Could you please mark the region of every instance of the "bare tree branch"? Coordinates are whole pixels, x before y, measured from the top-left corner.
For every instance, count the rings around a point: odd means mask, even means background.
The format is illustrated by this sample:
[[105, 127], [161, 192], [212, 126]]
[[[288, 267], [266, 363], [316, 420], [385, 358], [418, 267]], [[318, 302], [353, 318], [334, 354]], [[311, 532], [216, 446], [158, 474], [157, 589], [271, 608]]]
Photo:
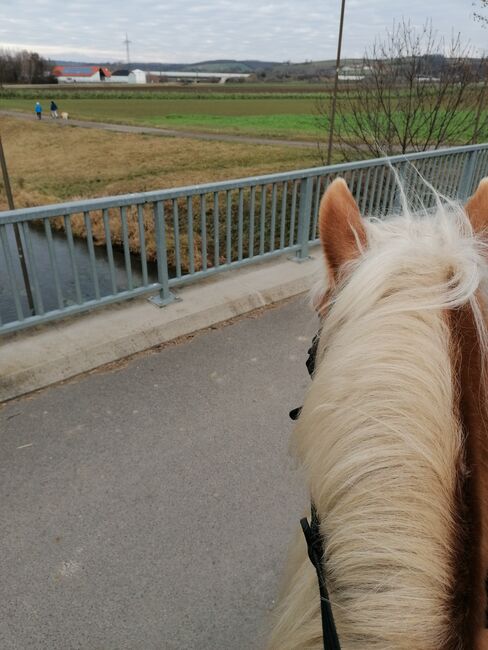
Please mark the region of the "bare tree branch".
[[48, 76], [52, 66], [49, 61], [43, 58], [37, 53], [24, 50], [20, 51], [12, 51], [5, 49], [0, 49], [0, 86], [4, 83], [44, 83], [49, 81]]
[[[378, 38], [364, 56], [361, 67], [363, 76], [352, 91], [341, 93], [337, 108], [336, 128], [337, 142], [346, 159], [368, 156], [377, 156], [418, 151], [454, 144], [466, 144], [486, 134], [488, 115], [484, 105], [488, 67], [484, 60], [473, 56], [473, 48], [463, 43], [459, 34], [447, 42], [439, 37], [429, 21], [419, 30], [403, 19], [387, 31], [383, 38]], [[329, 108], [323, 103], [318, 109], [318, 118], [325, 130], [328, 126], [327, 113]], [[488, 0], [480, 0], [484, 5], [488, 6]]]
[[[474, 19], [482, 24], [483, 28], [484, 27], [488, 26], [488, 14], [482, 14], [477, 11], [476, 10], [473, 14]], [[472, 6], [478, 8], [482, 11], [488, 9], [488, 0], [479, 0], [476, 2], [472, 2]]]

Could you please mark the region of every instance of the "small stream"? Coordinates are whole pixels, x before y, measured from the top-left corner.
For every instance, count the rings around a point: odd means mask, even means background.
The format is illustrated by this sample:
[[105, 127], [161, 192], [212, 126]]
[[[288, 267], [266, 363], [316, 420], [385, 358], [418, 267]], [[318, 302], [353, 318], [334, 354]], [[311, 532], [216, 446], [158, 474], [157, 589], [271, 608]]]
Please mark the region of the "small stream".
[[[45, 312], [58, 308], [56, 290], [46, 237], [44, 230], [31, 225], [30, 230], [33, 258]], [[64, 306], [76, 304], [75, 282], [69, 250], [64, 232], [53, 232], [53, 246], [57, 264]], [[95, 293], [87, 244], [84, 239], [74, 238], [74, 255], [83, 301], [95, 298]], [[0, 315], [2, 323], [18, 320], [7, 272], [6, 261], [2, 246], [0, 249]], [[7, 225], [7, 237], [17, 285], [19, 289], [24, 316], [30, 315], [29, 307], [25, 289], [12, 225]], [[113, 291], [107, 254], [105, 246], [95, 246], [96, 267], [99, 286], [101, 296], [111, 295]], [[114, 248], [113, 253], [117, 291], [128, 289], [128, 280], [123, 252]], [[134, 288], [143, 285], [140, 256], [131, 255], [132, 282]], [[157, 282], [157, 264], [148, 262], [148, 274], [149, 282]]]

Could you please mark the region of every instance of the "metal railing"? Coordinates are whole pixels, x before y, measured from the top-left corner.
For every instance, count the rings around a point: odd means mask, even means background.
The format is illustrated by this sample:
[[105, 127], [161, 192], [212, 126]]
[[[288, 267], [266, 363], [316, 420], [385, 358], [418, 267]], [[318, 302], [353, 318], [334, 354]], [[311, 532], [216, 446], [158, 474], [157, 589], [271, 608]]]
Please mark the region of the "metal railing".
[[[488, 144], [484, 144], [363, 161], [216, 183], [0, 212], [0, 333], [10, 332], [112, 303], [148, 294], [157, 294], [152, 300], [161, 306], [173, 300], [171, 289], [223, 271], [289, 252], [299, 260], [308, 258], [310, 245], [316, 242], [319, 202], [325, 187], [335, 177], [344, 176], [364, 215], [387, 214], [398, 207], [398, 192], [394, 169], [402, 179], [415, 202], [428, 206], [433, 197], [421, 176], [445, 195], [466, 200], [482, 177], [488, 173]], [[20, 267], [15, 239], [15, 228], [20, 235], [32, 298], [28, 296]]]

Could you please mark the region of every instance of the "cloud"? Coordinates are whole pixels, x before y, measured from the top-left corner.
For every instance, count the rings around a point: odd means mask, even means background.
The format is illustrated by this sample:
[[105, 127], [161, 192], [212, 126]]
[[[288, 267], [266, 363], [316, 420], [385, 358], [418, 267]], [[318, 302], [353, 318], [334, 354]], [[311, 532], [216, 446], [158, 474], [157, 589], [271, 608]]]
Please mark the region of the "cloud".
[[[124, 38], [127, 31], [131, 42], [131, 59], [140, 61], [189, 62], [211, 58], [226, 58], [282, 60], [330, 59], [335, 57], [340, 0], [276, 0], [269, 2], [258, 0], [239, 2], [232, 0], [188, 0], [168, 1], [139, 0], [137, 4], [128, 1], [66, 0], [61, 6], [58, 0], [4, 0], [0, 7], [0, 47], [32, 49], [52, 58], [90, 60], [121, 60], [125, 58]], [[457, 0], [430, 1], [410, 0], [399, 8], [399, 4], [390, 0], [346, 0], [343, 56], [361, 56], [368, 45], [396, 21], [406, 18], [419, 25], [432, 16], [434, 26], [448, 39], [453, 32], [460, 31], [480, 52], [485, 46], [486, 32], [472, 19], [472, 8]]]

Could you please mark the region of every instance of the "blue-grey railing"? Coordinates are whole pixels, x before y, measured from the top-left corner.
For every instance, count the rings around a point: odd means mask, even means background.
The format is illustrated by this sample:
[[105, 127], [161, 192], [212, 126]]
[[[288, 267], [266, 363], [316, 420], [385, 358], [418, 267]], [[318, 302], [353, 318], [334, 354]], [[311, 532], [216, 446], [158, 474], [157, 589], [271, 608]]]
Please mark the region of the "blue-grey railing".
[[[157, 294], [153, 301], [162, 305], [172, 300], [171, 289], [222, 271], [287, 253], [302, 259], [308, 258], [310, 245], [316, 242], [319, 201], [325, 187], [336, 176], [344, 177], [364, 214], [386, 214], [398, 207], [398, 193], [394, 169], [403, 180], [414, 202], [428, 206], [432, 199], [422, 177], [445, 195], [465, 199], [488, 171], [488, 144], [482, 144], [336, 165], [215, 183], [0, 212], [0, 333], [10, 332], [108, 304], [148, 294]], [[27, 281], [21, 271], [14, 229], [18, 229], [27, 271]], [[26, 283], [30, 285], [31, 299], [27, 296]]]

